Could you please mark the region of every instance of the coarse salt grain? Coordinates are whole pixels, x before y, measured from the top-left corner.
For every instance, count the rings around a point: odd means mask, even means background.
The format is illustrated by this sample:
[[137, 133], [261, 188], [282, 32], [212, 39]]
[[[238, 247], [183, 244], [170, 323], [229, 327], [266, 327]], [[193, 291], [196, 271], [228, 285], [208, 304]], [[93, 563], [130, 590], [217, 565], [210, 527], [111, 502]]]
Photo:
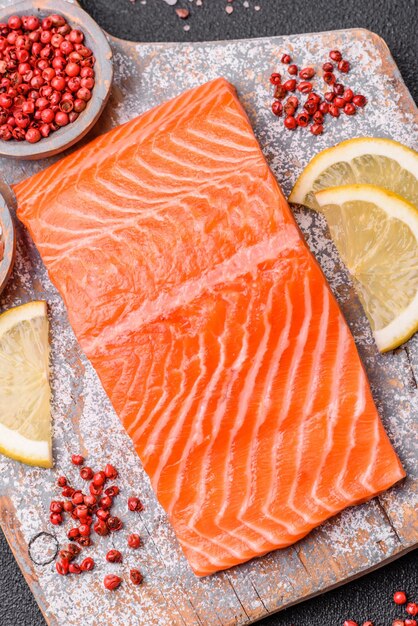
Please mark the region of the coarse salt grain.
[[188, 31], [190, 30], [190, 25], [186, 25], [188, 24], [184, 25], [183, 30], [187, 32]]

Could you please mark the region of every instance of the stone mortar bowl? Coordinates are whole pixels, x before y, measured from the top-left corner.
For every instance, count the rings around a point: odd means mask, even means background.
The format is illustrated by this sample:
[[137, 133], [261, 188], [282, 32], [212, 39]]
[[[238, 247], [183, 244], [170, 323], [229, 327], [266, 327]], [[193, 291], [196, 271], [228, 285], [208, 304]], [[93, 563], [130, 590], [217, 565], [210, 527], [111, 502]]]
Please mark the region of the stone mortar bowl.
[[12, 271], [14, 261], [16, 241], [15, 228], [8, 205], [7, 190], [3, 189], [1, 185], [0, 190], [0, 260], [0, 287], [0, 295], [6, 285]]
[[6, 141], [0, 140], [0, 155], [11, 158], [32, 160], [52, 156], [61, 152], [78, 142], [94, 125], [103, 111], [109, 96], [113, 77], [112, 51], [105, 34], [93, 19], [81, 8], [64, 0], [24, 0], [13, 5], [0, 9], [0, 22], [6, 22], [11, 15], [35, 15], [41, 19], [51, 14], [61, 14], [73, 28], [82, 30], [85, 36], [85, 44], [92, 50], [96, 60], [94, 68], [96, 75], [96, 82], [92, 92], [92, 97], [86, 108], [75, 122], [61, 128], [46, 138], [42, 138], [38, 143], [32, 144], [25, 141], [18, 142], [14, 140]]

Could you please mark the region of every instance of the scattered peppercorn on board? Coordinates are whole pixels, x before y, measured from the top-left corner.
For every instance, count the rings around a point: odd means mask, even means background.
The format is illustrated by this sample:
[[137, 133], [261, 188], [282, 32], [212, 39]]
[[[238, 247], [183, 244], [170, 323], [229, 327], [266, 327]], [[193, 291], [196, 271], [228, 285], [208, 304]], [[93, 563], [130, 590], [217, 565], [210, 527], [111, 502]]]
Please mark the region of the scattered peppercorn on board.
[[[326, 235], [321, 216], [300, 208], [294, 212], [310, 246], [321, 265], [351, 327], [367, 371], [382, 420], [409, 477], [403, 483], [370, 502], [348, 510], [329, 521], [294, 546], [204, 579], [193, 576], [129, 439], [112, 408], [91, 365], [83, 355], [70, 329], [63, 303], [48, 278], [35, 247], [21, 225], [17, 224], [17, 251], [14, 272], [0, 299], [0, 310], [34, 299], [48, 300], [51, 330], [55, 470], [49, 471], [25, 466], [0, 456], [0, 521], [13, 552], [50, 626], [83, 622], [87, 626], [97, 625], [98, 606], [102, 626], [136, 624], [166, 626], [228, 626], [250, 624], [293, 604], [359, 576], [418, 546], [418, 465], [417, 461], [418, 403], [418, 337], [413, 337], [404, 347], [384, 355], [378, 353], [365, 317], [336, 252]], [[418, 141], [418, 113], [384, 41], [372, 33], [359, 29], [253, 40], [204, 43], [139, 44], [110, 38], [115, 59], [115, 79], [111, 97], [103, 116], [84, 142], [193, 86], [222, 75], [235, 85], [267, 158], [285, 192], [289, 193], [298, 174], [316, 152], [350, 137], [365, 135], [389, 136], [416, 149]], [[68, 458], [76, 451], [86, 455], [92, 468], [112, 462], [118, 467], [121, 492], [114, 511], [124, 520], [126, 532], [102, 538], [83, 552], [83, 557], [94, 556], [96, 568], [79, 576], [58, 577], [54, 563], [36, 566], [28, 557], [28, 543], [40, 531], [55, 532], [62, 547], [67, 543], [64, 526], [52, 527], [49, 522], [49, 502], [60, 497], [55, 481], [62, 473], [75, 482], [78, 468], [69, 468]], [[287, 51], [300, 67], [321, 65], [329, 49], [343, 50], [351, 62], [350, 85], [368, 98], [368, 106], [354, 116], [342, 116], [317, 137], [298, 129], [290, 134], [271, 112], [270, 73], [280, 70], [280, 57]], [[46, 167], [51, 161], [15, 162], [2, 158], [0, 162], [5, 198], [14, 205], [7, 184], [15, 183]], [[138, 516], [127, 515], [126, 498], [138, 494], [146, 507]], [[102, 578], [112, 572], [124, 577], [124, 583], [114, 592], [105, 591]], [[126, 551], [126, 534], [137, 532], [143, 539], [143, 546], [136, 551]], [[106, 563], [105, 553], [112, 548], [122, 550], [126, 561], [119, 565]], [[144, 583], [137, 588], [128, 583], [129, 568], [138, 567], [144, 575]], [[16, 3], [0, 0], [1, 5]]]

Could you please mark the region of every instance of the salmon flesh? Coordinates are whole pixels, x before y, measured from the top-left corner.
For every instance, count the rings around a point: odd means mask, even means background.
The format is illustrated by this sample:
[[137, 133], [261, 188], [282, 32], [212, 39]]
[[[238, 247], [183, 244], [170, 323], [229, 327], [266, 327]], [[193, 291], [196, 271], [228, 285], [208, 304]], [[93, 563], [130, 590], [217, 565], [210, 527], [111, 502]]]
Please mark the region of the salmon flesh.
[[404, 471], [383, 428], [351, 333], [322, 273], [300, 233], [284, 197], [267, 164], [233, 86], [222, 78], [187, 92], [104, 135], [15, 187], [19, 217], [31, 233], [53, 282], [64, 299], [72, 327], [132, 441], [189, 562], [197, 576], [208, 575], [296, 542], [320, 524], [346, 507], [371, 499], [404, 477]]

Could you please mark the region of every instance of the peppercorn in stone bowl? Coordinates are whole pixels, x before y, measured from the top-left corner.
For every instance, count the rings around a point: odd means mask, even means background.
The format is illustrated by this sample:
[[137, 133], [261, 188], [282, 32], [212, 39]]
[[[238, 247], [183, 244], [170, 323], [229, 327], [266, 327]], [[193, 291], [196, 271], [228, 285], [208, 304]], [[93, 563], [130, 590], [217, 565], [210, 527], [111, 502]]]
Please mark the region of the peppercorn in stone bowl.
[[[93, 19], [81, 8], [64, 0], [24, 0], [0, 10], [0, 24], [7, 24], [10, 16], [33, 16], [41, 21], [51, 15], [63, 17], [72, 29], [85, 35], [81, 44], [92, 51], [94, 75], [93, 81], [88, 75], [84, 77], [83, 83], [94, 83], [90, 89], [84, 88], [80, 91], [84, 99], [80, 104], [79, 91], [72, 93], [67, 89], [68, 81], [75, 78], [81, 80], [81, 71], [85, 67], [77, 68], [70, 58], [71, 48], [68, 54], [62, 53], [66, 61], [65, 71], [57, 72], [57, 76], [53, 76], [52, 62], [55, 58], [56, 49], [51, 46], [52, 52], [48, 60], [52, 78], [46, 82], [41, 73], [39, 92], [45, 86], [51, 86], [54, 78], [58, 81], [54, 84], [62, 90], [52, 88], [53, 93], [57, 91], [62, 99], [59, 103], [53, 102], [54, 94], [48, 94], [49, 104], [45, 107], [41, 104], [39, 110], [48, 109], [32, 131], [29, 127], [17, 128], [16, 133], [23, 140], [0, 138], [0, 155], [17, 159], [39, 159], [55, 155], [75, 144], [91, 129], [100, 116], [109, 98], [113, 75], [112, 51], [105, 34]], [[8, 78], [13, 71], [20, 73], [15, 69], [9, 72], [5, 68], [6, 63], [0, 61], [0, 116], [4, 125], [9, 124], [3, 120], [9, 111], [23, 126], [27, 121], [27, 116], [33, 122], [34, 113], [30, 107], [40, 99], [33, 97], [32, 91], [36, 92], [38, 85], [28, 82], [31, 91], [9, 95], [1, 86], [3, 78]], [[35, 59], [31, 49], [29, 59], [23, 50], [21, 59], [17, 59], [18, 67], [28, 64], [27, 71], [32, 73], [41, 57]], [[67, 81], [65, 88], [57, 83], [63, 80], [62, 74]], [[39, 138], [40, 130], [45, 131], [45, 135]], [[21, 100], [16, 107], [16, 95]], [[73, 46], [80, 44], [76, 37]], [[11, 108], [2, 108], [2, 102]], [[48, 135], [48, 125], [53, 129]], [[51, 107], [56, 109], [52, 117]], [[24, 82], [28, 76], [23, 76]]]

